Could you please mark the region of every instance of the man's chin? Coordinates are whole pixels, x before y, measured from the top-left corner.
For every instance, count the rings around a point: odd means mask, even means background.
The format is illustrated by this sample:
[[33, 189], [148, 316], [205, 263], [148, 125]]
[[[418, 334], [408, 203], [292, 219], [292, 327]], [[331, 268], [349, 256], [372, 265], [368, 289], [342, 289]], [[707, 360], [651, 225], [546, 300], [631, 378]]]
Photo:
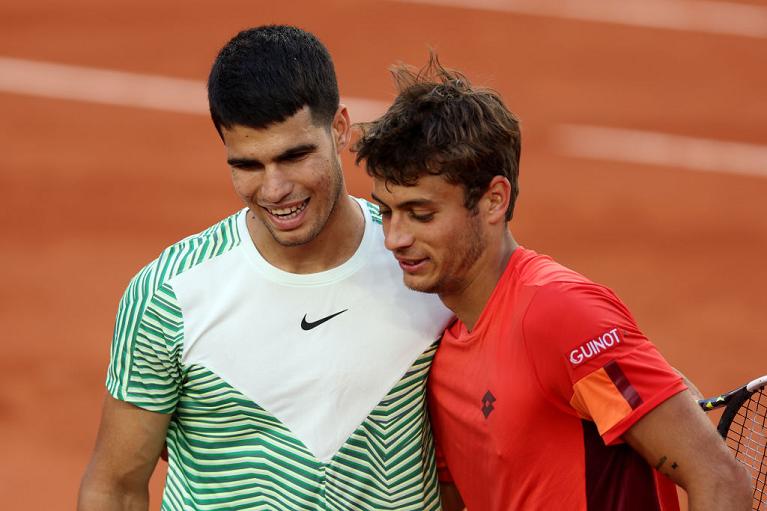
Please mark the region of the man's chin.
[[293, 247], [303, 245], [313, 240], [315, 236], [311, 236], [311, 233], [307, 233], [305, 229], [300, 228], [288, 231], [280, 230], [268, 222], [263, 222], [269, 233], [273, 241], [277, 244], [284, 247]]
[[438, 290], [436, 286], [429, 282], [423, 281], [425, 280], [414, 278], [410, 278], [406, 275], [402, 277], [405, 286], [414, 291], [423, 293], [434, 294], [438, 292]]
[[309, 236], [301, 235], [292, 235], [284, 233], [280, 233], [278, 234], [272, 233], [272, 236], [275, 242], [284, 247], [296, 247], [301, 246], [307, 244], [315, 238]]

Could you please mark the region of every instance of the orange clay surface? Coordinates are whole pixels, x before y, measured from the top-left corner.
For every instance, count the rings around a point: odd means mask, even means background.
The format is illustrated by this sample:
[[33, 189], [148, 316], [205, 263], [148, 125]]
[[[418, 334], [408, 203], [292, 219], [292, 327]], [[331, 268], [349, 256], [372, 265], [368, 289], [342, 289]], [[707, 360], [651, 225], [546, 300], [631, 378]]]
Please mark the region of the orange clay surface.
[[[522, 120], [524, 139], [520, 201], [511, 227], [520, 243], [545, 253], [616, 290], [666, 357], [709, 395], [726, 390], [767, 371], [767, 178], [573, 159], [558, 152], [553, 133], [560, 123], [583, 123], [767, 145], [767, 39], [623, 27], [615, 25], [395, 3], [340, 0], [323, 2], [194, 2], [13, 0], [0, 4], [0, 56], [30, 59], [203, 80], [218, 49], [240, 28], [270, 22], [296, 23], [320, 35], [334, 56], [343, 95], [389, 101], [394, 93], [386, 68], [394, 62], [424, 63], [429, 45], [438, 50], [445, 64], [461, 69], [476, 82], [497, 88]], [[4, 509], [59, 510], [73, 509], [79, 482], [95, 440], [115, 311], [123, 289], [132, 275], [170, 243], [206, 227], [241, 207], [231, 190], [222, 146], [207, 117], [0, 93], [0, 277], [0, 489]], [[365, 174], [346, 157], [345, 170], [351, 192], [365, 197], [371, 188]], [[152, 483], [152, 509], [159, 509], [162, 466]]]

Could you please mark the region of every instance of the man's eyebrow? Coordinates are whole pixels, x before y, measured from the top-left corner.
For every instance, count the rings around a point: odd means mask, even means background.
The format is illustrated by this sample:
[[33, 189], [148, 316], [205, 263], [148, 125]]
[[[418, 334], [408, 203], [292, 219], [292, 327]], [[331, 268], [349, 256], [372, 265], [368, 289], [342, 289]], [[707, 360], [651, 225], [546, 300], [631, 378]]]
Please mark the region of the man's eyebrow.
[[[307, 143], [288, 148], [274, 158], [274, 161], [279, 161], [277, 162], [288, 160], [296, 156], [317, 150], [317, 145], [312, 143]], [[239, 166], [248, 166], [263, 165], [260, 161], [254, 158], [233, 158], [227, 158], [228, 165], [236, 167]]]
[[376, 194], [371, 192], [371, 196], [375, 201], [384, 206], [388, 207], [388, 205], [381, 199], [375, 195]]
[[[410, 199], [412, 200], [405, 201], [401, 203], [396, 204], [396, 207], [403, 209], [417, 207], [431, 207], [435, 205], [435, 202], [429, 199]], [[384, 206], [391, 207], [387, 204], [373, 193], [371, 191], [371, 197], [377, 202]]]
[[259, 165], [262, 163], [256, 159], [250, 158], [227, 158], [227, 164], [234, 167], [243, 166], [250, 166]]

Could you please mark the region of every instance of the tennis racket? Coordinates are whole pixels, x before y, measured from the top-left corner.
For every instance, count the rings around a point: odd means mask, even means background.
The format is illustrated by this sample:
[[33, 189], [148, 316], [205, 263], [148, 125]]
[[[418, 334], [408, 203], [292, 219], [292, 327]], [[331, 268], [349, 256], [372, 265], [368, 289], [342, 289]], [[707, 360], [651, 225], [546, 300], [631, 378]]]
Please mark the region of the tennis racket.
[[704, 411], [725, 407], [717, 427], [718, 431], [739, 461], [750, 471], [754, 487], [753, 502], [753, 511], [767, 511], [767, 389], [767, 374], [752, 381], [741, 387], [716, 397], [697, 401]]

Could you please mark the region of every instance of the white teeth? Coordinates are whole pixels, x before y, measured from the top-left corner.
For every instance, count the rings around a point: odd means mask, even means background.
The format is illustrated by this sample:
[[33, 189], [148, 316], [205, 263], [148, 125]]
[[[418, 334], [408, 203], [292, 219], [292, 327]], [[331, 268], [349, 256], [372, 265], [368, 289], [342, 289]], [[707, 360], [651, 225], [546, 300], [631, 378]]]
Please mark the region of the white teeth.
[[271, 214], [283, 218], [291, 218], [295, 216], [302, 211], [306, 206], [307, 202], [305, 201], [299, 205], [289, 208], [271, 209], [267, 209]]

